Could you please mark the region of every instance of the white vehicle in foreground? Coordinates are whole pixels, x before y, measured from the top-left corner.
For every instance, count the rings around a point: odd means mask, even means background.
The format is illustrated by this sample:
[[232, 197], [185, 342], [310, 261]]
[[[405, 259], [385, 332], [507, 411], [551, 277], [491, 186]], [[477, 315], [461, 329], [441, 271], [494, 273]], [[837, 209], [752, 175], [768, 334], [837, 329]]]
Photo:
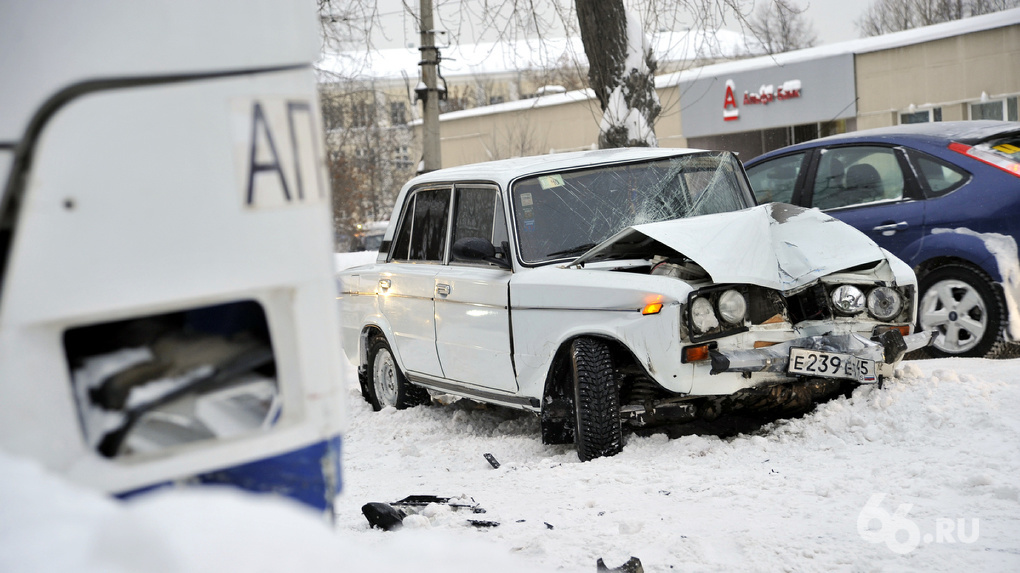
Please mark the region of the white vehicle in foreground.
[[540, 413], [545, 443], [575, 443], [581, 460], [619, 453], [623, 446], [622, 422], [635, 427], [712, 413], [722, 404], [718, 397], [776, 405], [790, 395], [812, 397], [849, 383], [879, 383], [907, 351], [930, 344], [931, 334], [911, 334], [916, 314], [916, 281], [912, 270], [858, 231], [818, 211], [781, 204], [756, 205], [740, 164], [731, 153], [668, 149], [622, 149], [514, 159], [446, 169], [415, 177], [400, 192], [376, 264], [349, 269], [338, 274], [343, 342], [348, 357], [358, 364], [363, 395], [376, 409], [428, 403], [429, 390]]
[[328, 185], [313, 63], [320, 55], [314, 2], [258, 0], [131, 2], [100, 0], [86, 3], [2, 2], [0, 8], [0, 186], [0, 449], [35, 460], [72, 481], [121, 496], [180, 482], [226, 484], [287, 495], [328, 513], [340, 488], [343, 369], [335, 314]]

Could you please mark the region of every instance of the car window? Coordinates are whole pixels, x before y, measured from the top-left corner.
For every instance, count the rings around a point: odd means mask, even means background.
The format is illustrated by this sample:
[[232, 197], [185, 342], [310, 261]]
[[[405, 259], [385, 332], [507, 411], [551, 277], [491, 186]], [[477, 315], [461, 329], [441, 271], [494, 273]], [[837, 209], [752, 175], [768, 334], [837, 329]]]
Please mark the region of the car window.
[[660, 160], [606, 165], [522, 178], [514, 184], [511, 195], [520, 256], [525, 264], [534, 264], [577, 256], [628, 226], [741, 209], [753, 205], [753, 199], [742, 174], [740, 164], [731, 153], [707, 152], [689, 154]]
[[967, 173], [958, 168], [924, 153], [913, 151], [912, 156], [922, 177], [927, 184], [929, 191], [934, 195], [940, 195], [948, 192], [958, 187], [968, 177]]
[[790, 203], [794, 192], [796, 182], [806, 153], [797, 153], [763, 162], [747, 169], [748, 178], [759, 204], [774, 202]]
[[442, 262], [444, 258], [450, 198], [450, 188], [417, 190], [408, 199], [399, 229], [396, 234], [392, 260], [405, 261], [419, 261]]
[[456, 189], [456, 199], [452, 243], [462, 238], [474, 237], [483, 238], [489, 241], [499, 250], [508, 239], [507, 227], [502, 202], [496, 189], [491, 187], [458, 187]]
[[871, 146], [852, 146], [824, 149], [815, 176], [812, 197], [812, 206], [822, 209], [827, 209], [868, 203], [877, 201], [903, 199], [904, 177], [894, 150], [890, 148]]

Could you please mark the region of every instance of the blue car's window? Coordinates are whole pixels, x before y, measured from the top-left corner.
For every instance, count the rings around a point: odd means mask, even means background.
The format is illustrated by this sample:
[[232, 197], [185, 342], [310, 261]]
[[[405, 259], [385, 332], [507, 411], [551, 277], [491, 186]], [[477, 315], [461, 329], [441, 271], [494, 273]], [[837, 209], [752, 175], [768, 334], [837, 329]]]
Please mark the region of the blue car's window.
[[940, 195], [948, 192], [959, 186], [968, 176], [965, 172], [925, 154], [916, 151], [913, 156], [920, 172], [927, 184], [932, 195]]
[[749, 180], [759, 204], [774, 202], [790, 203], [794, 192], [796, 181], [801, 169], [805, 153], [797, 153], [761, 163], [747, 169]]
[[822, 209], [829, 209], [857, 205], [879, 201], [903, 199], [904, 177], [893, 149], [874, 146], [853, 146], [824, 149], [816, 173], [812, 198], [812, 206]]

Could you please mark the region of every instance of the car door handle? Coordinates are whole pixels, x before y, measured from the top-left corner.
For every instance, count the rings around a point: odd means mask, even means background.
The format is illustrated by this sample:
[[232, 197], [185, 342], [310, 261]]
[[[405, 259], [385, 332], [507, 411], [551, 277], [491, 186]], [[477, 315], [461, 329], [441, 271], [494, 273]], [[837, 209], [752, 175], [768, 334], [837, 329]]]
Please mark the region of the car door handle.
[[443, 296], [448, 296], [451, 292], [451, 285], [439, 283], [436, 287], [436, 294]]
[[897, 223], [893, 222], [889, 222], [875, 227], [871, 230], [879, 232], [884, 236], [892, 236], [898, 231], [906, 229], [909, 225], [905, 220]]
[[381, 279], [378, 283], [381, 290], [387, 290], [391, 287], [391, 283], [392, 284], [390, 279]]

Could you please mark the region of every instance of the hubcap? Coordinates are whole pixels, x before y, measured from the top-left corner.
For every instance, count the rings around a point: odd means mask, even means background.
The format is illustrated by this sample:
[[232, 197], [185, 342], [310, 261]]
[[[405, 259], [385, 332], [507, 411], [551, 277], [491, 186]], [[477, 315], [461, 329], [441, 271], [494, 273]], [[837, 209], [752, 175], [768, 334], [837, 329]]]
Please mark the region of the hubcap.
[[985, 302], [969, 283], [951, 279], [937, 282], [926, 291], [920, 303], [919, 320], [922, 329], [926, 331], [935, 330], [939, 331], [933, 346], [946, 353], [959, 354], [971, 350], [981, 341], [988, 329], [988, 316]]
[[378, 351], [375, 357], [373, 368], [373, 385], [377, 399], [381, 407], [392, 406], [396, 407], [397, 399], [397, 373], [395, 364], [393, 358], [388, 349], [383, 348]]

